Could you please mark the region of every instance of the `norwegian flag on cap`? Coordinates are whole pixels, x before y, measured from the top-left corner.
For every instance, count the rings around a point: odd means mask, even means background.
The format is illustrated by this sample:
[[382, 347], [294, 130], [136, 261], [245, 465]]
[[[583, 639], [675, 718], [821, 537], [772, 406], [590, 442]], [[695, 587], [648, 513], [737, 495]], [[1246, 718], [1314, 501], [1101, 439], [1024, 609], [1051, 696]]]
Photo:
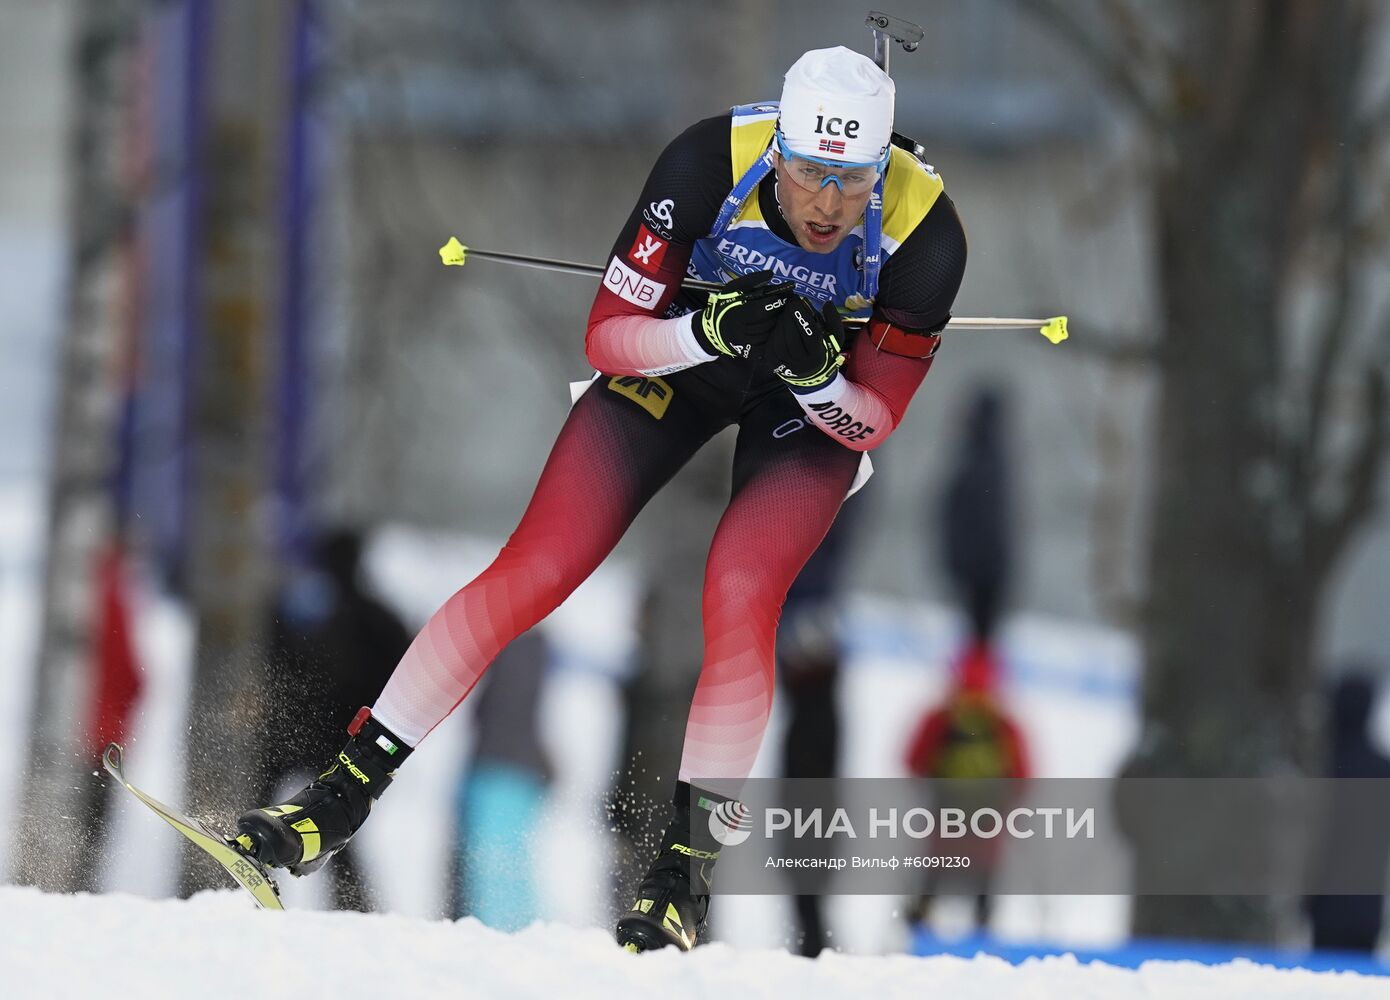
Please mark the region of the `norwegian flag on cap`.
[[823, 152], [837, 154], [844, 154], [846, 148], [846, 144], [844, 140], [826, 139], [819, 140], [818, 151]]

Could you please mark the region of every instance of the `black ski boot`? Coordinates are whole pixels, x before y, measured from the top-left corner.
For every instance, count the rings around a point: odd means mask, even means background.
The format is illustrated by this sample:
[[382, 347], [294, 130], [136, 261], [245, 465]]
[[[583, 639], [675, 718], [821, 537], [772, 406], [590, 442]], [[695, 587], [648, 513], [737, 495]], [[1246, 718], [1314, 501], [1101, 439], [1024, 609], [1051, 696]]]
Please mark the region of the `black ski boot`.
[[[696, 946], [705, 927], [709, 903], [710, 879], [721, 845], [711, 832], [708, 811], [726, 803], [738, 805], [723, 797], [695, 790], [686, 782], [678, 782], [675, 797], [675, 815], [663, 836], [660, 849], [637, 893], [637, 898], [630, 910], [617, 921], [616, 939], [626, 950], [637, 952], [653, 950], [669, 945], [688, 951]], [[692, 799], [698, 805], [692, 821]]]
[[316, 780], [282, 804], [251, 810], [238, 818], [236, 843], [248, 854], [268, 866], [287, 868], [294, 875], [307, 875], [320, 869], [332, 856], [343, 847], [364, 822], [373, 803], [390, 784], [396, 770], [413, 751], [370, 716], [369, 708], [361, 709], [347, 730], [352, 737], [333, 765]]

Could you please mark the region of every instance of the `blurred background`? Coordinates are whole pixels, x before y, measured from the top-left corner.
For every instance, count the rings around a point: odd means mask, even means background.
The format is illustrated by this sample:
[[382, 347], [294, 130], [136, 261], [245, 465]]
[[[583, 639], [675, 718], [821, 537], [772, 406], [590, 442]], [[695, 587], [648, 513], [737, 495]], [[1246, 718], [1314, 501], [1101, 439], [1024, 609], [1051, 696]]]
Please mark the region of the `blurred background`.
[[[440, 603], [487, 563], [518, 519], [585, 366], [582, 332], [595, 281], [482, 262], [444, 270], [436, 251], [451, 235], [480, 248], [601, 263], [662, 146], [695, 120], [779, 94], [782, 72], [804, 49], [839, 44], [873, 52], [862, 9], [812, 0], [679, 4], [344, 0], [0, 0], [0, 754], [0, 878], [49, 888], [171, 895], [224, 884], [133, 802], [112, 797], [96, 761], [107, 740], [124, 740], [131, 780], [220, 824], [337, 750], [350, 709], [373, 698], [406, 641]], [[1390, 355], [1387, 12], [1371, 0], [1229, 2], [1119, 0], [914, 2], [890, 10], [927, 28], [918, 52], [893, 51], [900, 131], [922, 142], [967, 226], [971, 253], [957, 315], [1071, 315], [1066, 345], [1021, 332], [948, 333], [930, 378], [789, 602], [779, 643], [783, 688], [757, 774], [948, 775], [958, 741], [988, 744], [1001, 777], [1380, 775], [1390, 718], [1379, 695], [1390, 631], [1386, 378]], [[653, 502], [602, 570], [498, 667], [412, 761], [337, 876], [285, 887], [291, 905], [363, 907], [520, 926], [535, 918], [603, 926], [650, 837], [651, 807], [668, 798], [700, 650], [699, 587], [707, 544], [728, 492], [729, 439], [718, 439]], [[711, 927], [719, 939], [798, 950], [1093, 949], [1110, 956], [1166, 938], [1254, 955], [1379, 948], [1381, 898], [1321, 908], [1288, 898], [987, 896], [987, 887], [935, 901], [906, 883], [902, 898], [721, 899]], [[1164, 846], [1135, 840], [1135, 871], [1161, 863]]]

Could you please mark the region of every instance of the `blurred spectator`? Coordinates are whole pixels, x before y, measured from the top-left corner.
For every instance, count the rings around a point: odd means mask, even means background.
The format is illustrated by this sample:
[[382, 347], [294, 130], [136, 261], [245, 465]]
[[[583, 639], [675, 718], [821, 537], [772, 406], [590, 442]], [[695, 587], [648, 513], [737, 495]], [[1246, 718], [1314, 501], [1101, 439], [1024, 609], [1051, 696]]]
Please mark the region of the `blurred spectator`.
[[943, 495], [939, 511], [940, 544], [949, 578], [969, 617], [974, 642], [987, 643], [992, 639], [1007, 591], [1013, 565], [1011, 481], [1005, 437], [1005, 408], [1002, 396], [993, 388], [980, 388], [971, 399], [957, 456]]
[[549, 645], [536, 628], [519, 636], [501, 652], [482, 682], [474, 715], [477, 737], [471, 762], [460, 781], [456, 800], [457, 824], [453, 917], [469, 915], [498, 930], [515, 931], [528, 925], [540, 916], [534, 885], [533, 835], [552, 772], [539, 739], [537, 713], [541, 688], [550, 657]]
[[[1021, 732], [996, 696], [998, 666], [992, 642], [1007, 592], [1012, 569], [1011, 486], [1006, 442], [1004, 401], [998, 390], [983, 386], [971, 397], [958, 450], [938, 508], [940, 543], [947, 575], [968, 617], [971, 633], [955, 660], [953, 682], [943, 702], [923, 715], [909, 744], [905, 763], [914, 776], [952, 781], [938, 792], [939, 805], [971, 809], [1002, 806], [997, 780], [1028, 778], [1027, 754]], [[909, 920], [926, 919], [932, 895], [946, 890], [974, 897], [977, 923], [983, 927], [989, 920], [988, 886], [997, 863], [998, 841], [966, 837], [944, 853], [970, 855], [970, 869], [935, 873], [916, 906], [909, 908]], [[986, 783], [975, 787], [964, 783], [973, 778]]]
[[[1027, 748], [1019, 728], [996, 696], [996, 667], [986, 646], [973, 643], [956, 662], [956, 677], [943, 703], [924, 714], [907, 749], [906, 766], [913, 776], [949, 781], [936, 790], [937, 808], [953, 807], [971, 811], [987, 807], [1007, 812], [1009, 792], [998, 783], [1005, 779], [1023, 780], [1030, 776]], [[938, 873], [930, 877], [921, 898], [908, 911], [909, 922], [923, 921], [929, 914], [931, 896], [944, 891], [974, 897], [976, 924], [985, 928], [990, 918], [989, 884], [997, 865], [1002, 839], [971, 837], [953, 839], [949, 846], [930, 844], [932, 852], [971, 858], [970, 868]]]
[[[98, 554], [94, 569], [95, 625], [91, 633], [92, 678], [87, 727], [88, 767], [97, 780], [83, 783], [78, 828], [90, 831], [85, 850], [93, 860], [103, 855], [109, 830], [107, 821], [118, 784], [107, 780], [101, 761], [108, 743], [123, 743], [145, 680], [137, 654], [128, 580], [127, 554], [122, 543], [114, 541]], [[95, 864], [83, 864], [80, 884], [85, 890], [96, 891], [98, 872]]]
[[613, 833], [612, 913], [621, 914], [630, 906], [641, 877], [641, 861], [660, 842], [671, 792], [665, 779], [678, 767], [682, 733], [674, 722], [687, 713], [690, 694], [698, 679], [701, 657], [700, 622], [687, 613], [692, 602], [698, 603], [702, 579], [698, 573], [671, 574], [664, 571], [643, 582], [634, 624], [637, 640], [630, 667], [621, 684], [623, 729], [619, 756], [624, 765], [617, 770], [606, 804], [608, 822]]
[[[788, 719], [783, 748], [783, 777], [790, 778], [824, 779], [835, 776], [839, 749], [840, 723], [837, 697], [841, 652], [837, 631], [841, 575], [857, 509], [852, 503], [845, 504], [824, 540], [797, 576], [786, 597], [777, 634], [777, 675], [786, 699]], [[816, 957], [828, 943], [820, 896], [807, 894], [794, 896], [799, 954]]]
[[[1367, 674], [1354, 671], [1335, 681], [1330, 694], [1328, 777], [1340, 779], [1390, 779], [1390, 761], [1372, 744], [1368, 725], [1377, 690]], [[1314, 949], [1374, 952], [1381, 934], [1384, 899], [1382, 894], [1366, 895], [1321, 895], [1308, 897], [1306, 908], [1311, 922]], [[1356, 815], [1365, 813], [1338, 795], [1328, 818], [1329, 835], [1318, 854], [1328, 858], [1334, 851], [1340, 862], [1351, 863], [1357, 872], [1378, 872], [1375, 884], [1384, 885], [1387, 871], [1387, 831], [1367, 824]]]
[[93, 637], [94, 682], [93, 686], [89, 745], [92, 759], [99, 764], [108, 743], [123, 742], [134, 706], [143, 688], [143, 672], [137, 656], [129, 595], [127, 557], [123, 544], [113, 543], [99, 554], [95, 570], [96, 620]]
[[[267, 699], [267, 732], [275, 736], [261, 747], [261, 787], [256, 800], [269, 802], [282, 782], [318, 768], [325, 759], [331, 759], [344, 739], [343, 720], [352, 718], [360, 707], [374, 703], [391, 673], [408, 647], [412, 636], [394, 612], [364, 590], [359, 569], [364, 540], [358, 532], [342, 527], [324, 531], [311, 545], [307, 564], [294, 571], [274, 599], [270, 636], [270, 695]], [[368, 909], [367, 893], [355, 847], [349, 846], [328, 865], [335, 907], [342, 909]]]

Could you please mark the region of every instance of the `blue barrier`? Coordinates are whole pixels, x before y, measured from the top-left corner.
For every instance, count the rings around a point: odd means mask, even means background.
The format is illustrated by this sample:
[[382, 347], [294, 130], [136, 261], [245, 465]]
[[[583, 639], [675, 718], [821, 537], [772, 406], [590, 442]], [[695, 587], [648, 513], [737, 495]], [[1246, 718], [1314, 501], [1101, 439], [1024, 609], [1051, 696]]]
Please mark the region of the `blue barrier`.
[[1390, 966], [1367, 954], [1329, 951], [1293, 951], [1231, 943], [1137, 938], [1117, 947], [1101, 949], [1071, 948], [1039, 943], [1002, 941], [990, 935], [978, 933], [959, 938], [946, 939], [920, 927], [913, 931], [911, 950], [914, 955], [949, 955], [971, 959], [981, 953], [1001, 958], [1015, 965], [1029, 958], [1071, 954], [1081, 963], [1098, 962], [1125, 968], [1136, 968], [1146, 961], [1191, 961], [1206, 965], [1220, 965], [1239, 959], [1279, 968], [1300, 968], [1316, 971], [1345, 971], [1377, 976], [1390, 976]]

